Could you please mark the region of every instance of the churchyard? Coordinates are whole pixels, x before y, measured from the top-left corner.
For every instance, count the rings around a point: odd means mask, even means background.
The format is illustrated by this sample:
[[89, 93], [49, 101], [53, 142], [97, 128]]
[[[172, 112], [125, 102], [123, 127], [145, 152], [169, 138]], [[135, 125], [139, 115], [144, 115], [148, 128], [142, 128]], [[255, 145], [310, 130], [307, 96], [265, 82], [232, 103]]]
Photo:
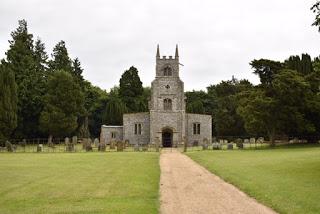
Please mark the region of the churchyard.
[[158, 199], [160, 169], [159, 168], [159, 154], [151, 152], [145, 153], [132, 153], [66, 153], [44, 154], [17, 153], [13, 154], [6, 153], [0, 155], [0, 213], [4, 214], [11, 213], [140, 213], [157, 213], [159, 204]]
[[277, 146], [272, 149], [268, 148], [255, 150], [243, 150], [203, 151], [192, 151], [187, 153], [187, 155], [214, 174], [219, 176], [226, 181], [234, 185], [252, 197], [280, 213], [319, 213], [320, 207], [319, 201], [320, 197], [319, 193], [320, 189], [319, 177], [320, 177], [320, 145], [289, 145]]
[[[60, 146], [60, 150], [53, 152], [45, 150], [51, 148], [46, 145], [41, 152], [37, 151], [38, 146], [26, 144], [26, 148], [33, 149], [25, 152], [17, 150], [13, 152], [4, 151], [0, 156], [0, 176], [2, 181], [0, 185], [0, 213], [99, 213], [158, 213], [160, 204], [159, 194], [160, 180], [159, 153], [154, 150], [147, 151], [142, 149], [138, 152], [129, 146], [123, 150], [117, 150], [117, 144], [110, 150], [110, 145], [106, 145], [106, 152], [100, 152], [96, 147], [95, 152], [85, 150], [82, 144], [76, 144], [74, 152], [66, 151], [66, 145], [56, 145], [56, 149]], [[318, 181], [320, 170], [320, 145], [295, 143], [272, 146], [260, 140], [250, 145], [250, 139], [244, 141], [243, 149], [239, 148], [239, 142], [217, 141], [219, 148], [214, 143], [208, 144], [190, 145], [185, 154], [204, 167], [227, 182], [232, 184], [261, 203], [280, 213], [317, 213], [320, 207], [318, 202], [320, 198], [319, 194], [320, 186]], [[166, 151], [172, 152], [176, 151], [183, 152], [184, 147], [180, 144], [177, 148], [167, 148]], [[90, 144], [95, 147], [94, 140]], [[214, 207], [214, 201], [219, 199], [212, 199]], [[232, 143], [233, 149], [229, 148]]]

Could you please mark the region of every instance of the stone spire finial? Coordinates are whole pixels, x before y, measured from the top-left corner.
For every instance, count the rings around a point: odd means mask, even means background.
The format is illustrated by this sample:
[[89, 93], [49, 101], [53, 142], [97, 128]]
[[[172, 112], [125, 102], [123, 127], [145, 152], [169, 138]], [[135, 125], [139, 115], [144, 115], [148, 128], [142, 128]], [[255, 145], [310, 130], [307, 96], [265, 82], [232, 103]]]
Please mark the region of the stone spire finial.
[[175, 56], [175, 58], [178, 58], [179, 57], [178, 50], [178, 45], [176, 45]]
[[159, 43], [157, 46], [157, 50], [156, 57], [159, 58], [160, 58]]

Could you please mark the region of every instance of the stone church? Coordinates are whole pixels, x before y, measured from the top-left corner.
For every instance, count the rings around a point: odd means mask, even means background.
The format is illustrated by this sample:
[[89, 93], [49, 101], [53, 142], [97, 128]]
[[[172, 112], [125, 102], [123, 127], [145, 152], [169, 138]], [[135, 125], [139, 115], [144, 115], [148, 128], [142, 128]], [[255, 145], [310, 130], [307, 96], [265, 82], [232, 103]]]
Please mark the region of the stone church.
[[178, 46], [176, 46], [175, 57], [167, 56], [160, 57], [159, 45], [156, 54], [156, 75], [151, 84], [151, 97], [149, 101], [149, 112], [123, 114], [123, 126], [110, 126], [102, 125], [101, 130], [101, 141], [108, 144], [112, 140], [120, 140], [129, 141], [130, 144], [145, 144], [154, 143], [157, 137], [159, 139], [163, 147], [171, 147], [182, 142], [185, 137], [189, 144], [194, 143], [201, 143], [205, 138], [211, 143], [212, 133], [212, 120], [211, 115], [194, 114], [186, 113], [186, 98], [184, 94], [184, 84], [179, 76], [180, 68]]

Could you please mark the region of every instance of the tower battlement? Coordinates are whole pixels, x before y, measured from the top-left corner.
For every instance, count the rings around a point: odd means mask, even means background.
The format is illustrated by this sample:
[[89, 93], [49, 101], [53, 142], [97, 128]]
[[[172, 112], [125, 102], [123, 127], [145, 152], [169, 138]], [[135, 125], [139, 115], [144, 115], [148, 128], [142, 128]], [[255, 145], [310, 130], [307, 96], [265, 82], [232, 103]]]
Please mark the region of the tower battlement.
[[173, 60], [171, 59], [178, 60], [179, 58], [178, 49], [178, 45], [176, 45], [175, 55], [174, 57], [172, 56], [168, 56], [168, 57], [165, 55], [164, 54], [161, 58], [160, 54], [159, 45], [157, 45], [157, 52], [156, 56], [157, 60]]

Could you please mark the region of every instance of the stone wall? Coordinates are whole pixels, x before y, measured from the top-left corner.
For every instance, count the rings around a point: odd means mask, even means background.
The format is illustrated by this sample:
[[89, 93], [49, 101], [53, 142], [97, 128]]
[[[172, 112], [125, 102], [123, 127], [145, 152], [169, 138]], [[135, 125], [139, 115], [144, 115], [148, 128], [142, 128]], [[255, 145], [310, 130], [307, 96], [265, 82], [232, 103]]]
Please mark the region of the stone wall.
[[[189, 144], [191, 144], [195, 142], [196, 140], [200, 145], [205, 137], [206, 137], [211, 144], [212, 138], [212, 117], [211, 115], [191, 114], [186, 114], [186, 120], [187, 124], [186, 129], [187, 129], [188, 137], [187, 139]], [[193, 134], [193, 124], [196, 123], [200, 123], [200, 134]]]
[[[148, 144], [150, 141], [150, 116], [149, 112], [145, 112], [143, 113], [138, 113], [124, 114], [123, 117], [123, 123], [124, 131], [123, 138], [124, 140], [128, 140], [130, 144], [138, 144], [136, 143], [143, 144]], [[141, 128], [141, 135], [139, 135], [135, 134], [135, 124], [137, 123], [141, 123], [142, 127]]]
[[180, 143], [182, 139], [182, 138], [185, 134], [185, 115], [184, 111], [172, 112], [151, 111], [150, 113], [151, 127], [150, 125], [151, 134], [150, 132], [151, 142], [155, 142], [154, 141], [157, 136], [159, 138], [161, 143], [162, 143], [162, 132], [164, 129], [168, 129], [172, 130], [173, 134], [173, 143]]
[[101, 127], [100, 142], [104, 142], [108, 144], [109, 144], [112, 139], [112, 133], [116, 134], [114, 140], [118, 141], [119, 140], [123, 140], [123, 126], [112, 126], [102, 125]]

